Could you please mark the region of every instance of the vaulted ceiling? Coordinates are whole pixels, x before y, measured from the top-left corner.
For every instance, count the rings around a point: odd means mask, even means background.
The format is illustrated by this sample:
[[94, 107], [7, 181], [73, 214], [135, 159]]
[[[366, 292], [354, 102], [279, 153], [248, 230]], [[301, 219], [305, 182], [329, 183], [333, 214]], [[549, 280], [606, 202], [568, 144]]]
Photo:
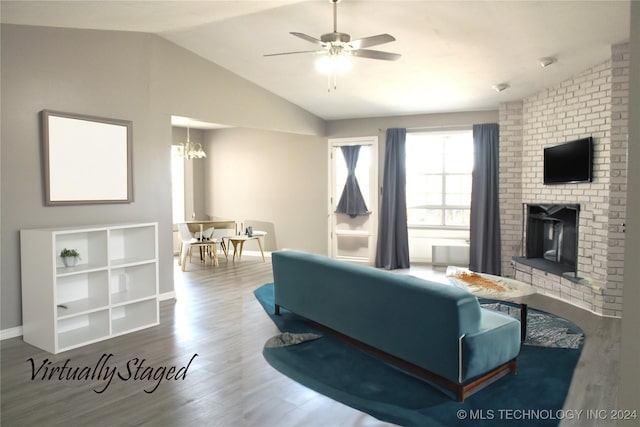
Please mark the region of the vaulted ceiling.
[[[349, 118], [495, 109], [500, 102], [520, 99], [559, 82], [609, 58], [611, 45], [629, 40], [629, 1], [368, 1], [342, 0], [338, 5], [338, 31], [348, 33], [355, 39], [383, 33], [393, 34], [397, 41], [371, 48], [401, 54], [400, 61], [383, 61], [354, 57], [352, 71], [337, 77], [337, 90], [327, 91], [327, 77], [315, 72], [313, 53], [266, 57], [265, 54], [292, 51], [313, 50], [318, 47], [288, 32], [301, 32], [317, 38], [333, 30], [332, 6], [329, 0], [281, 1], [3, 1], [0, 15], [3, 23], [146, 32], [154, 33], [209, 60], [327, 120]], [[538, 60], [543, 57], [554, 57], [558, 62], [542, 68]], [[509, 84], [509, 89], [498, 93], [491, 87], [500, 83]]]

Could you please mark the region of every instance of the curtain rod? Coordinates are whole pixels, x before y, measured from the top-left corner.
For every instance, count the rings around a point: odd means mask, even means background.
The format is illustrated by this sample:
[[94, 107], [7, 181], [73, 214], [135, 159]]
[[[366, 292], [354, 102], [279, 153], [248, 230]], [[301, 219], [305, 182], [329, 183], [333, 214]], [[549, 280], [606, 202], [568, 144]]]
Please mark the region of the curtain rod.
[[[405, 129], [408, 131], [419, 131], [438, 130], [442, 129], [451, 130], [471, 130], [474, 124], [466, 124], [462, 125], [458, 124], [459, 125], [437, 125], [431, 126], [413, 127], [409, 127]], [[378, 128], [379, 132], [384, 132], [389, 128]]]

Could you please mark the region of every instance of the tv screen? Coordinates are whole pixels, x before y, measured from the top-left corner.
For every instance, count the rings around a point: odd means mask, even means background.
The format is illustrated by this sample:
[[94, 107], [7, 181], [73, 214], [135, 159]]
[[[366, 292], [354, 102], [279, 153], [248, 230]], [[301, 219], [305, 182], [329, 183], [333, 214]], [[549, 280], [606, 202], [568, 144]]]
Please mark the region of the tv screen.
[[588, 182], [592, 181], [592, 165], [593, 141], [591, 137], [581, 139], [553, 146], [544, 148], [544, 185], [553, 184]]

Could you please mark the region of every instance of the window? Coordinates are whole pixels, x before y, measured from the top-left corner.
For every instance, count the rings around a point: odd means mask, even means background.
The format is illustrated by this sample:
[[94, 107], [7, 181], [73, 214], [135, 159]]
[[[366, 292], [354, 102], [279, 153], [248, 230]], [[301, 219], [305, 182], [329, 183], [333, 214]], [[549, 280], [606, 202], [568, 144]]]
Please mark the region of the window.
[[[360, 149], [355, 174], [367, 208], [371, 206], [370, 197], [370, 191], [369, 187], [370, 177], [371, 153], [372, 147], [367, 145], [362, 145]], [[336, 160], [335, 167], [335, 182], [336, 186], [334, 194], [335, 199], [333, 203], [337, 204], [342, 194], [348, 174], [348, 170], [345, 161], [344, 156], [341, 149], [335, 149]]]
[[464, 131], [431, 132], [425, 133], [408, 133], [406, 143], [406, 157], [408, 226], [421, 227], [445, 227], [468, 228], [470, 223], [471, 177], [473, 165], [473, 141], [472, 130]]

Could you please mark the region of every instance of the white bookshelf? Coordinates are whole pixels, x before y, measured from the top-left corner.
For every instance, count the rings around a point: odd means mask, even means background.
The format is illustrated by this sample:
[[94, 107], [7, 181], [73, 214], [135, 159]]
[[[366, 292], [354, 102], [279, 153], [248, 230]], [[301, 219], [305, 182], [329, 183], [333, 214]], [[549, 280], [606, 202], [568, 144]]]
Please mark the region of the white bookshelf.
[[[157, 223], [144, 223], [139, 224], [123, 224], [89, 227], [30, 229], [21, 229], [21, 254], [23, 333], [23, 340], [53, 354], [159, 324], [158, 294]], [[75, 267], [65, 267], [59, 255], [63, 248], [76, 249], [80, 254], [80, 260]]]

